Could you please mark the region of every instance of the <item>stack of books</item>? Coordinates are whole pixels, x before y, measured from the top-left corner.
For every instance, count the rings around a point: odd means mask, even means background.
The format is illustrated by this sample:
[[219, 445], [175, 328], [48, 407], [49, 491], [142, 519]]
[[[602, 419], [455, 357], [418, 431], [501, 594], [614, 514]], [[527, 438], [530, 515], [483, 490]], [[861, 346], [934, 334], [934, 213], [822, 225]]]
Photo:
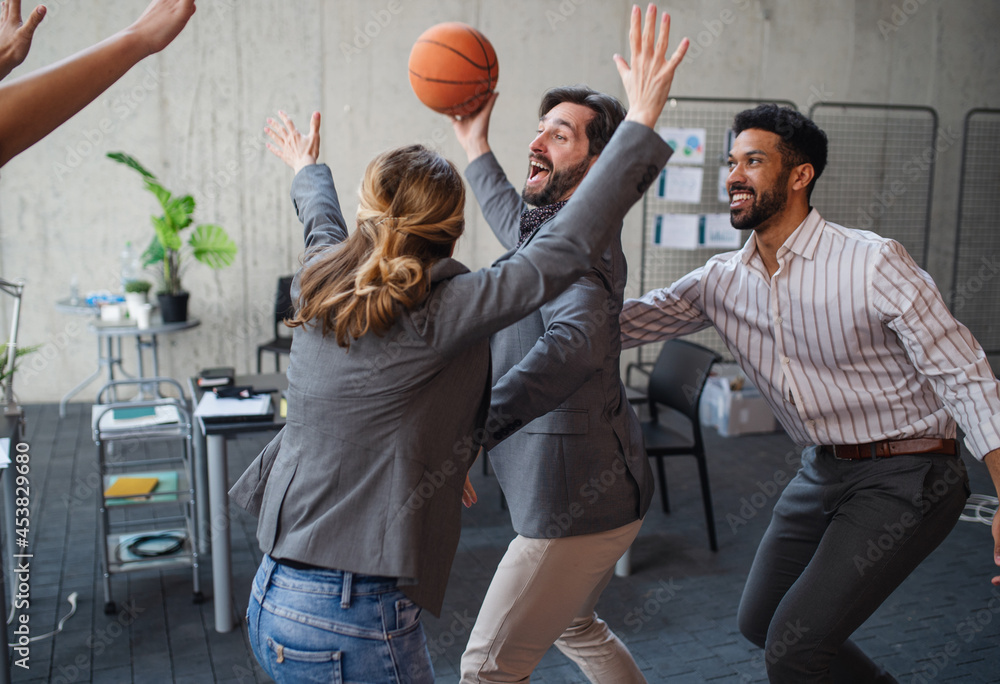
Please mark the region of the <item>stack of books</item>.
[[197, 381], [198, 386], [204, 388], [226, 387], [234, 384], [235, 376], [235, 369], [231, 367], [221, 367], [217, 368], [210, 368], [202, 370], [199, 374]]

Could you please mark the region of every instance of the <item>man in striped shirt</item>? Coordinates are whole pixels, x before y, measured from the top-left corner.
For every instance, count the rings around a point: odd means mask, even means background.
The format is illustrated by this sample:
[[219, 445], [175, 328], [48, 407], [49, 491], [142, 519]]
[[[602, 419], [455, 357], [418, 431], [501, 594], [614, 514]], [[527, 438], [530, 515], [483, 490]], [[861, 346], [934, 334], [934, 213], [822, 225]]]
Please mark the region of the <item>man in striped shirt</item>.
[[[727, 183], [732, 225], [754, 231], [741, 250], [716, 256], [669, 287], [626, 302], [620, 318], [623, 348], [678, 337], [714, 325], [739, 365], [762, 394], [789, 435], [804, 448], [801, 469], [780, 497], [751, 569], [740, 605], [738, 626], [746, 637], [763, 648], [770, 682], [896, 682], [848, 638], [955, 526], [968, 494], [968, 480], [955, 442], [956, 422], [964, 429], [967, 448], [988, 466], [995, 485], [1000, 489], [1000, 387], [977, 340], [949, 312], [932, 280], [895, 240], [825, 222], [808, 199], [827, 161], [827, 136], [810, 120], [792, 109], [763, 105], [736, 115]], [[1000, 517], [993, 518], [994, 562], [1000, 566]]]

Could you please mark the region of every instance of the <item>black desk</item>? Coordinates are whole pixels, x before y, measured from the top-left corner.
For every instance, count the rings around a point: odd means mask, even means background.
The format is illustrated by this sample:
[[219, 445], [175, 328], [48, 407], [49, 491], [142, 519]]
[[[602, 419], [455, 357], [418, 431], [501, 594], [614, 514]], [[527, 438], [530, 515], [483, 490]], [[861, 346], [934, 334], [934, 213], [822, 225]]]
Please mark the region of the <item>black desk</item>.
[[[224, 423], [206, 423], [199, 418], [195, 423], [196, 428], [205, 438], [205, 461], [207, 465], [207, 490], [203, 479], [195, 491], [207, 491], [212, 557], [213, 597], [215, 609], [215, 624], [217, 632], [230, 632], [233, 628], [231, 581], [231, 549], [228, 506], [228, 488], [227, 438], [242, 433], [280, 430], [286, 421], [279, 414], [279, 397], [276, 391], [272, 396], [275, 411], [273, 420]], [[287, 379], [284, 373], [236, 376], [236, 385], [248, 385], [262, 389], [273, 388], [279, 390], [287, 389]], [[189, 386], [195, 407], [205, 391], [198, 387], [196, 378], [189, 378]], [[199, 517], [206, 508], [201, 496], [198, 501]], [[199, 467], [196, 478], [201, 479]]]

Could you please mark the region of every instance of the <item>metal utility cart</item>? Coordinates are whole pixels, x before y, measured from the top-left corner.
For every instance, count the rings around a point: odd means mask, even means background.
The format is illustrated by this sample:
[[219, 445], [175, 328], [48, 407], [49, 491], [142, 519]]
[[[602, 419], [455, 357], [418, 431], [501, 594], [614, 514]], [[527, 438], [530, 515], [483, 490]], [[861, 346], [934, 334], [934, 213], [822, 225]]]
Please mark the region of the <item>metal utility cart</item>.
[[[193, 595], [196, 604], [203, 601], [198, 574], [198, 546], [192, 461], [192, 426], [191, 411], [180, 384], [171, 378], [155, 377], [111, 381], [101, 388], [92, 411], [92, 426], [102, 484], [98, 491], [100, 537], [99, 542], [104, 584], [106, 615], [117, 612], [112, 597], [110, 575], [115, 573], [183, 566], [192, 567]], [[111, 401], [131, 386], [138, 394], [134, 401]], [[156, 442], [167, 443], [156, 448]]]

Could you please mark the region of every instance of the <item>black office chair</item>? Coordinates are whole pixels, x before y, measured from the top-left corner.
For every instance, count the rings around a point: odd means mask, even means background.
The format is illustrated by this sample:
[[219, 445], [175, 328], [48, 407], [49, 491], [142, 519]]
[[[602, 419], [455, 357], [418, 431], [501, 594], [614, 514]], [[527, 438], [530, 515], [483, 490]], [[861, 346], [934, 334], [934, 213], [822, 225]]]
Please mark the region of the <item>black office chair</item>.
[[290, 335], [283, 336], [279, 333], [285, 327], [282, 322], [292, 315], [294, 309], [290, 292], [293, 276], [283, 276], [278, 279], [274, 310], [274, 339], [257, 346], [257, 374], [262, 373], [262, 354], [266, 352], [273, 353], [275, 360], [275, 371], [280, 372], [280, 356], [290, 354], [292, 339]]
[[[662, 506], [665, 513], [670, 512], [663, 458], [668, 456], [693, 455], [697, 461], [711, 550], [718, 551], [715, 523], [703, 441], [699, 417], [699, 401], [712, 365], [721, 360], [721, 356], [712, 350], [699, 345], [681, 340], [670, 340], [664, 344], [650, 374], [648, 390], [650, 419], [641, 424], [648, 456], [656, 459]], [[666, 407], [687, 419], [689, 425], [686, 430], [679, 431], [661, 424], [658, 408]]]

